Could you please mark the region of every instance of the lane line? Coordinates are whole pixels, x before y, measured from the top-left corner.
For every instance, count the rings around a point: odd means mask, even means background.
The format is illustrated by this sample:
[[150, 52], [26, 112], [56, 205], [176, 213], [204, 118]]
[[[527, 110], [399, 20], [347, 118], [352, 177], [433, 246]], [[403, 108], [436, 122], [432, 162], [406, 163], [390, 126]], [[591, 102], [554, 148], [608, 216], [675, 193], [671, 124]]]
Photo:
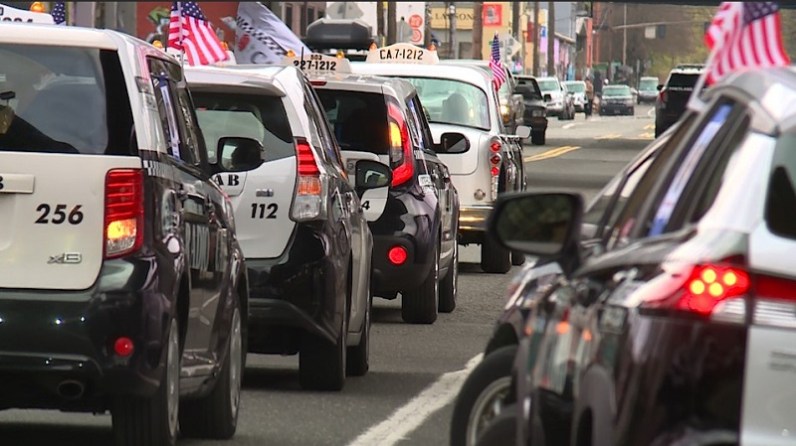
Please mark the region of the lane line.
[[621, 137], [623, 135], [616, 133], [610, 133], [612, 134], [603, 135], [595, 137], [594, 139], [600, 140], [609, 139], [617, 139]]
[[554, 149], [524, 158], [524, 162], [532, 162], [544, 160], [560, 156], [566, 153], [576, 150], [580, 148], [580, 146], [563, 146], [558, 148]]
[[646, 114], [647, 114], [648, 117], [654, 117], [655, 112], [655, 108], [653, 107], [648, 110]]
[[482, 359], [483, 354], [479, 354], [468, 361], [464, 369], [443, 374], [439, 378], [406, 404], [394, 412], [386, 419], [380, 423], [373, 426], [354, 440], [348, 446], [391, 446], [404, 439], [421, 425], [435, 412], [454, 400], [466, 378]]
[[653, 124], [648, 124], [644, 126], [644, 130], [654, 130], [655, 125]]
[[562, 129], [569, 129], [576, 125], [576, 123], [569, 123], [562, 126]]

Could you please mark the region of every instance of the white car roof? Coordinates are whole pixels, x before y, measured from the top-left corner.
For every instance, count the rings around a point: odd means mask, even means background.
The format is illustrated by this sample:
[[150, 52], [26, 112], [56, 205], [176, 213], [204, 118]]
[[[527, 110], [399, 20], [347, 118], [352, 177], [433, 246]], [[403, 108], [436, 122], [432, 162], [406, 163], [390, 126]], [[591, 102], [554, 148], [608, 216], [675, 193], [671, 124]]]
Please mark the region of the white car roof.
[[250, 71], [246, 71], [238, 69], [231, 69], [227, 67], [185, 67], [184, 72], [190, 87], [199, 89], [205, 86], [222, 86], [231, 90], [236, 88], [245, 89], [253, 88], [266, 90], [273, 95], [281, 97], [287, 95], [277, 81], [285, 71], [285, 67], [274, 66]]
[[421, 64], [383, 63], [353, 62], [351, 64], [353, 73], [390, 76], [421, 77], [454, 80], [461, 81], [472, 84], [486, 91], [491, 91], [491, 78], [487, 72], [479, 68], [465, 65], [454, 67], [450, 65], [445, 65], [441, 68], [442, 63], [425, 65]]
[[0, 27], [0, 43], [26, 44], [96, 48], [112, 50], [118, 50], [120, 44], [126, 40], [130, 43], [139, 43], [144, 42], [132, 36], [113, 31], [71, 26], [61, 26], [45, 24], [35, 24], [3, 23]]

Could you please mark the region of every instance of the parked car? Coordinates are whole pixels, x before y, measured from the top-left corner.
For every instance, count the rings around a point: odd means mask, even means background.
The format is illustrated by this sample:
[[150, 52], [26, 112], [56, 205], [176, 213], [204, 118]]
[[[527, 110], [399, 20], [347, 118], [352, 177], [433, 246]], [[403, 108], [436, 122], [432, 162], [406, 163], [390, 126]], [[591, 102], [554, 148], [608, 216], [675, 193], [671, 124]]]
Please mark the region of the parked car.
[[793, 324], [796, 295], [796, 262], [781, 253], [796, 249], [796, 228], [786, 210], [796, 205], [796, 170], [794, 114], [768, 98], [796, 93], [796, 74], [790, 67], [739, 72], [710, 88], [702, 111], [688, 110], [654, 157], [643, 161], [621, 187], [611, 219], [599, 235], [599, 243], [584, 251], [577, 239], [582, 215], [578, 195], [555, 193], [517, 196], [500, 200], [489, 228], [511, 249], [523, 249], [561, 264], [566, 276], [529, 317], [517, 357], [516, 402], [518, 444], [701, 444], [713, 437], [711, 444], [777, 444], [796, 424], [789, 416], [758, 415], [762, 408], [779, 406], [792, 378], [783, 355], [796, 339]]
[[354, 185], [350, 181], [336, 141], [328, 126], [320, 101], [303, 72], [292, 66], [241, 65], [227, 68], [196, 68], [187, 70], [187, 80], [194, 95], [201, 128], [207, 143], [219, 147], [210, 155], [218, 161], [216, 180], [232, 200], [250, 283], [249, 351], [253, 353], [299, 355], [299, 382], [304, 389], [341, 390], [347, 375], [361, 376], [368, 372], [371, 313], [371, 265], [373, 241], [362, 207], [361, 197], [365, 190], [374, 189], [385, 199], [392, 175], [388, 166], [376, 161], [362, 160], [356, 162]]
[[540, 89], [535, 79], [530, 76], [522, 81], [523, 83], [517, 85], [515, 91], [522, 96], [525, 106], [523, 124], [531, 128], [531, 142], [535, 145], [544, 145], [546, 138], [546, 130], [548, 125], [548, 121], [546, 115], [546, 106]]
[[396, 44], [391, 46], [372, 50], [364, 63], [352, 62], [354, 73], [404, 78], [414, 85], [424, 107], [428, 112], [428, 119], [434, 140], [448, 149], [437, 154], [450, 170], [451, 179], [459, 194], [460, 207], [459, 244], [481, 244], [481, 267], [487, 273], [506, 273], [513, 264], [522, 264], [525, 258], [500, 248], [484, 236], [485, 223], [494, 201], [500, 194], [523, 190], [526, 184], [520, 139], [529, 137], [530, 129], [523, 126], [517, 128], [518, 135], [506, 135], [499, 113], [498, 99], [492, 84], [491, 75], [479, 68], [463, 66], [448, 70], [441, 69], [436, 53], [406, 44]]
[[566, 87], [558, 78], [552, 77], [540, 77], [536, 79], [547, 105], [547, 116], [557, 116], [559, 120], [567, 120], [574, 119], [575, 111], [574, 98], [571, 92], [568, 91]]
[[221, 439], [233, 437], [237, 426], [247, 327], [248, 287], [243, 256], [239, 246], [229, 200], [211, 180], [211, 168], [179, 63], [166, 53], [125, 34], [108, 30], [4, 23], [0, 28], [0, 210], [4, 223], [0, 242], [0, 408], [32, 408], [93, 413], [110, 411], [116, 445], [174, 445], [178, 435]]
[[634, 107], [635, 101], [630, 88], [625, 85], [610, 85], [603, 88], [599, 111], [600, 115], [634, 115]]
[[[516, 91], [517, 83], [514, 75], [508, 68], [504, 67], [504, 72], [507, 80], [501, 85], [498, 91], [501, 118], [508, 134], [515, 134], [517, 127], [524, 124], [525, 104], [520, 94]], [[491, 76], [492, 70], [488, 60], [478, 59], [447, 59], [439, 62], [448, 65], [460, 65], [475, 66], [487, 71]]]
[[[392, 166], [393, 178], [388, 197], [382, 202], [380, 216], [369, 223], [374, 239], [373, 272], [373, 295], [394, 300], [400, 291], [402, 298], [402, 317], [408, 323], [434, 323], [438, 311], [448, 313], [455, 309], [458, 278], [458, 244], [457, 239], [459, 211], [458, 194], [450, 179], [449, 170], [436, 154], [434, 145], [426, 116], [416, 90], [412, 84], [402, 79], [351, 75], [350, 65], [339, 60], [334, 71], [310, 73], [310, 80], [319, 96], [331, 128], [343, 149], [342, 154], [349, 164], [366, 155]], [[391, 133], [401, 137], [392, 139]]]
[[573, 101], [576, 112], [585, 112], [586, 97], [585, 94], [586, 85], [584, 81], [565, 81], [564, 85], [568, 91], [572, 93], [573, 97]]
[[640, 77], [638, 89], [637, 104], [655, 103], [658, 95], [657, 86], [659, 85], [659, 81], [657, 77]]
[[679, 65], [672, 69], [665, 83], [658, 86], [659, 93], [656, 100], [655, 109], [655, 138], [661, 134], [684, 114], [689, 100], [697, 83], [699, 78], [704, 70], [704, 66], [697, 64], [691, 64], [689, 65]]

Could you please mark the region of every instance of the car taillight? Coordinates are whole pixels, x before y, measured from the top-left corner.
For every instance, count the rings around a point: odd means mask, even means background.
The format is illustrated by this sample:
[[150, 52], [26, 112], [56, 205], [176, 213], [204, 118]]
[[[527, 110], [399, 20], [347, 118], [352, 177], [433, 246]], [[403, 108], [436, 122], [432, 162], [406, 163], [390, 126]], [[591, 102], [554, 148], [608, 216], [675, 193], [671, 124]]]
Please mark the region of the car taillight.
[[406, 122], [398, 106], [391, 102], [388, 105], [389, 131], [390, 155], [390, 161], [393, 171], [392, 186], [398, 186], [407, 182], [414, 176], [414, 165], [411, 142], [409, 138], [408, 129]]
[[661, 102], [665, 104], [667, 102], [668, 98], [668, 94], [667, 90], [663, 89], [659, 92], [659, 95], [658, 95]]
[[488, 153], [490, 166], [491, 182], [491, 196], [492, 200], [496, 200], [498, 195], [499, 185], [500, 166], [502, 159], [501, 150], [502, 152], [502, 144], [498, 139], [494, 139], [490, 144], [490, 152]]
[[323, 200], [324, 194], [321, 173], [312, 148], [306, 139], [297, 137], [295, 143], [297, 168], [296, 191], [291, 212], [292, 219], [296, 221], [305, 221], [320, 218], [323, 214]]
[[137, 251], [143, 243], [143, 222], [144, 218], [143, 189], [143, 173], [141, 169], [114, 169], [107, 172], [105, 181], [104, 240], [105, 258], [110, 259], [119, 257]]
[[754, 291], [752, 303], [753, 316], [752, 320], [754, 324], [762, 325], [792, 328], [796, 328], [796, 280], [766, 275], [754, 275]]

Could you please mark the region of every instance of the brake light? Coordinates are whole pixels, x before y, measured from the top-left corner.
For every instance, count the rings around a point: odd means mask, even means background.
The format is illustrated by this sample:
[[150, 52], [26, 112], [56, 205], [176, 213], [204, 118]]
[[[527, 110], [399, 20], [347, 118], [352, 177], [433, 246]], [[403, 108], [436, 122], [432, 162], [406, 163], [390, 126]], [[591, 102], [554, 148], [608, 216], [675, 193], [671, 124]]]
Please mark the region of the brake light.
[[310, 82], [312, 86], [325, 86], [327, 83], [327, 81], [323, 80], [311, 80]]
[[291, 211], [292, 218], [296, 221], [303, 221], [321, 218], [323, 214], [323, 205], [324, 199], [323, 184], [319, 167], [312, 148], [306, 139], [302, 138], [296, 138], [295, 144], [297, 169], [296, 190], [295, 197]]
[[104, 235], [105, 259], [117, 258], [136, 251], [143, 245], [143, 219], [144, 215], [143, 194], [143, 173], [141, 169], [115, 169], [107, 171], [105, 183]]
[[411, 143], [409, 137], [407, 124], [399, 108], [391, 101], [388, 105], [389, 130], [390, 154], [391, 167], [393, 168], [392, 186], [398, 186], [407, 182], [414, 176], [414, 166]]
[[659, 95], [658, 95], [661, 102], [666, 103], [668, 99], [668, 93], [666, 89], [662, 89], [659, 93]]
[[406, 262], [407, 258], [408, 258], [408, 254], [405, 248], [399, 245], [391, 247], [388, 253], [388, 258], [390, 262], [394, 265], [399, 266]]
[[499, 139], [493, 139], [489, 147], [490, 148], [489, 157], [491, 181], [491, 194], [492, 200], [496, 200], [498, 195], [499, 185], [500, 166], [502, 159], [501, 150], [502, 152], [502, 145]]

